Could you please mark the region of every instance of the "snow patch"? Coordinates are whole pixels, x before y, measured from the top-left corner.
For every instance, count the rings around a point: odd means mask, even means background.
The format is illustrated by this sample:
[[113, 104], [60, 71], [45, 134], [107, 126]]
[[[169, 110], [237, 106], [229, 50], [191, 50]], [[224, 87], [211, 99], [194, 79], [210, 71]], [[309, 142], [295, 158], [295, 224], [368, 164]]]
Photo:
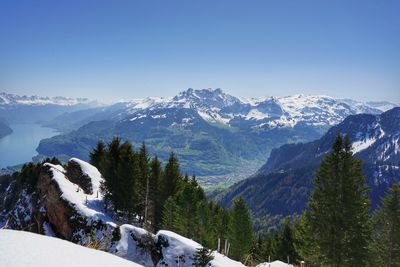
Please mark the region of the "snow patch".
[[[85, 194], [83, 190], [77, 185], [69, 181], [65, 174], [66, 173], [63, 167], [59, 165], [55, 165], [48, 163], [43, 164], [49, 167], [53, 175], [53, 179], [59, 186], [62, 193], [61, 197], [72, 204], [77, 212], [82, 215], [90, 219], [97, 220], [101, 220], [111, 225], [115, 226], [115, 224], [111, 218], [110, 218], [102, 212], [104, 206], [103, 199], [102, 195], [96, 191], [92, 194]], [[93, 185], [93, 187], [100, 185], [101, 177], [95, 167], [91, 166], [89, 167], [90, 164], [79, 160], [82, 165], [80, 166], [85, 166], [84, 169], [87, 173], [94, 174], [94, 177], [90, 176], [96, 185]], [[78, 159], [74, 159], [75, 162]]]
[[287, 264], [283, 262], [276, 260], [278, 261], [274, 261], [269, 263], [268, 262], [262, 263], [256, 266], [257, 267], [293, 267], [293, 265], [289, 264]]
[[377, 139], [373, 138], [368, 138], [363, 140], [357, 141], [352, 143], [352, 150], [354, 154], [358, 153], [366, 149], [375, 143]]

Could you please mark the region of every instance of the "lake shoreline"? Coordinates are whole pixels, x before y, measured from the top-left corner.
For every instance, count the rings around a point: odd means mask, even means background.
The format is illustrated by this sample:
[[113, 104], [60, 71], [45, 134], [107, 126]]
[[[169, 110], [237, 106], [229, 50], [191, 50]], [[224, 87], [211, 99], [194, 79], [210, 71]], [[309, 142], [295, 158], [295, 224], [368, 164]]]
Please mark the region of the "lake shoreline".
[[41, 140], [52, 137], [61, 133], [57, 129], [51, 128], [38, 123], [12, 123], [8, 126], [12, 129], [12, 132], [0, 139], [0, 169], [9, 169], [14, 170], [24, 163], [32, 161], [34, 157], [39, 155], [36, 150]]

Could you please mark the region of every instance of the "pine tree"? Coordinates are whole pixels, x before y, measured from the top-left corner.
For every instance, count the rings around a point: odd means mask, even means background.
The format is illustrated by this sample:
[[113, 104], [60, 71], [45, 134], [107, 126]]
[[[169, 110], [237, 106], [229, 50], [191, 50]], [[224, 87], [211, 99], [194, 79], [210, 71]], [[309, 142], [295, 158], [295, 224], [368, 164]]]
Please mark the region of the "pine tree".
[[260, 252], [262, 259], [263, 263], [265, 261], [269, 261], [272, 259], [276, 259], [276, 241], [273, 235], [268, 231], [267, 231], [265, 235], [264, 239], [261, 244]]
[[200, 202], [205, 199], [202, 188], [198, 184], [194, 176], [191, 180], [188, 180], [187, 174], [183, 181], [179, 190], [176, 195], [177, 202], [179, 206], [181, 211], [182, 221], [182, 228], [183, 232], [181, 234], [190, 238], [195, 238], [200, 236], [194, 230], [199, 228], [198, 210]]
[[230, 225], [230, 215], [228, 211], [223, 208], [219, 206], [215, 206], [215, 214], [213, 220], [212, 219], [213, 224], [213, 228], [214, 242], [211, 246], [216, 247], [218, 238], [220, 238], [221, 245], [222, 243], [223, 245], [225, 241], [228, 237], [228, 227], [226, 227]]
[[178, 190], [181, 183], [182, 179], [180, 172], [179, 164], [178, 160], [176, 156], [172, 151], [171, 153], [168, 162], [165, 167], [162, 178], [160, 186], [160, 201], [162, 206], [164, 206], [165, 201], [170, 197], [176, 194]]
[[276, 257], [280, 260], [286, 262], [288, 257], [290, 263], [296, 263], [298, 259], [298, 255], [295, 248], [295, 240], [293, 232], [293, 228], [291, 223], [290, 218], [286, 218], [283, 226], [277, 234], [276, 237]]
[[314, 190], [311, 195], [308, 205], [309, 209], [306, 213], [306, 222], [309, 226], [309, 233], [312, 237], [313, 246], [318, 249], [317, 253], [319, 264], [326, 266], [365, 266], [367, 257], [367, 246], [370, 234], [370, 229], [368, 222], [369, 201], [367, 197], [367, 190], [361, 168], [361, 162], [353, 157], [350, 143], [348, 138], [343, 139], [341, 135], [338, 135], [333, 145], [332, 152], [323, 159], [317, 172], [314, 179]]
[[116, 208], [126, 213], [130, 219], [133, 213], [137, 213], [138, 209], [137, 207], [138, 199], [138, 190], [139, 168], [136, 158], [135, 160], [136, 155], [133, 151], [131, 144], [129, 142], [125, 142], [120, 146], [119, 151], [119, 159], [117, 167], [117, 174], [115, 186], [114, 199]]
[[306, 215], [305, 213], [296, 221], [294, 229], [295, 243], [295, 248], [298, 253], [300, 258], [307, 259], [307, 262], [311, 264], [319, 262], [319, 257], [318, 255], [319, 251], [315, 244], [313, 240], [313, 234], [311, 228], [306, 219]]
[[106, 152], [106, 148], [104, 142], [100, 140], [97, 144], [95, 148], [91, 151], [89, 156], [90, 158], [90, 162], [91, 164], [99, 169], [103, 163], [105, 156]]
[[[99, 166], [99, 170], [105, 180], [102, 183], [100, 188], [101, 192], [104, 196], [106, 205], [106, 210], [108, 207], [108, 203], [112, 201], [115, 205], [115, 199], [116, 186], [118, 181], [117, 172], [119, 160], [119, 151], [121, 142], [119, 138], [114, 138], [108, 145], [106, 151], [105, 156], [102, 162]], [[118, 207], [114, 207], [115, 209]]]
[[[209, 262], [213, 260], [214, 258], [213, 254], [211, 250], [204, 247], [200, 248], [197, 248], [196, 251], [193, 256], [193, 265], [196, 267], [205, 267], [209, 265]], [[210, 265], [211, 267], [211, 264]]]
[[139, 174], [139, 197], [140, 199], [139, 204], [139, 208], [145, 229], [149, 229], [148, 218], [148, 214], [150, 207], [150, 201], [149, 197], [150, 193], [150, 175], [149, 158], [148, 154], [147, 149], [144, 142], [143, 142], [138, 154]]
[[228, 239], [231, 244], [229, 253], [229, 257], [234, 259], [243, 261], [250, 251], [251, 247], [252, 247], [253, 235], [252, 225], [249, 211], [245, 202], [243, 198], [241, 197], [235, 201], [232, 208], [229, 229]]
[[[138, 176], [139, 170], [137, 157], [132, 148], [131, 144], [128, 142], [121, 144], [120, 138], [114, 138], [108, 145], [102, 158], [99, 165], [99, 170], [104, 178], [104, 182], [101, 185], [101, 191], [105, 198], [107, 208], [109, 202], [112, 203], [115, 211], [119, 211], [128, 216], [128, 217], [132, 217], [133, 213], [137, 213], [138, 191]], [[92, 155], [100, 155], [100, 153], [93, 152]]]
[[171, 197], [166, 200], [163, 208], [162, 219], [162, 227], [163, 229], [173, 231], [179, 233], [181, 232], [181, 224], [182, 226], [181, 219], [182, 219], [181, 212], [178, 205], [177, 206], [176, 200], [172, 197]]
[[400, 266], [400, 184], [393, 184], [387, 195], [382, 200], [382, 206], [377, 210], [372, 219], [373, 229], [371, 248], [372, 255], [371, 260], [375, 266], [384, 266], [391, 267]]
[[162, 208], [160, 197], [160, 181], [162, 176], [162, 172], [161, 163], [156, 156], [151, 160], [150, 165], [150, 172], [149, 187], [150, 191], [149, 196], [149, 210], [148, 217], [152, 224], [152, 230], [155, 231], [159, 230], [160, 228], [162, 212]]

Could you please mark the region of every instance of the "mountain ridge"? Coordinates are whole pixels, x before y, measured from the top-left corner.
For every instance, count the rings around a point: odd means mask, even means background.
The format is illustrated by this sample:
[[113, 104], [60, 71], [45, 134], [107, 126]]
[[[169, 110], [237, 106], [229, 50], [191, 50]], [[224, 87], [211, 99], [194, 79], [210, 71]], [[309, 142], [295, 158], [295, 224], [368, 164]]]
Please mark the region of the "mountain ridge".
[[360, 114], [349, 116], [341, 123], [333, 127], [319, 139], [308, 143], [286, 144], [278, 148], [273, 149], [267, 162], [252, 176], [232, 186], [221, 198], [221, 203], [225, 206], [229, 206], [234, 199], [240, 196], [244, 197], [252, 210], [258, 216], [264, 216], [268, 214], [284, 216], [295, 213], [301, 213], [305, 208], [312, 186], [312, 180], [314, 173], [323, 157], [329, 152], [337, 134], [347, 135], [350, 139], [355, 156], [363, 161], [363, 170], [366, 177], [366, 181], [371, 190], [370, 195], [372, 202], [372, 210], [377, 207], [381, 198], [394, 181], [400, 181], [400, 107], [385, 112], [380, 115]]
[[205, 89], [197, 90], [189, 88], [173, 97], [152, 97], [120, 103], [87, 112], [87, 117], [80, 111], [68, 114], [69, 119], [65, 121], [65, 113], [48, 124], [68, 128], [68, 124], [80, 127], [62, 135], [43, 140], [38, 147], [39, 153], [45, 156], [55, 156], [65, 159], [76, 157], [87, 159], [87, 152], [94, 146], [98, 139], [109, 141], [115, 135], [136, 145], [145, 141], [151, 153], [165, 160], [170, 152], [175, 151], [182, 161], [182, 166], [185, 171], [201, 176], [225, 175], [230, 184], [238, 180], [227, 177], [239, 177], [235, 174], [244, 170], [249, 166], [257, 166], [263, 163], [272, 148], [288, 143], [306, 142], [318, 139], [329, 127], [342, 121], [346, 117], [364, 110], [377, 115], [383, 111], [358, 102], [356, 109], [339, 100], [325, 96], [313, 96], [297, 95], [283, 98], [269, 97], [254, 99], [239, 98], [225, 93], [220, 89]]

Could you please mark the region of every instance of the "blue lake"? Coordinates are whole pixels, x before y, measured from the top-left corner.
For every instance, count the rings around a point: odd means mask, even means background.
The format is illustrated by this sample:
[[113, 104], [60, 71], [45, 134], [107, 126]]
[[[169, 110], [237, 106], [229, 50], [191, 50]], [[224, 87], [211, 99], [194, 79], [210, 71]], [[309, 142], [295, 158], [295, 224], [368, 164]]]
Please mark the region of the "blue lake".
[[32, 156], [33, 157], [37, 155], [36, 149], [41, 139], [48, 138], [56, 135], [59, 133], [55, 130], [50, 128], [44, 127], [38, 124], [23, 123], [25, 124], [12, 124], [9, 126], [13, 129], [13, 133], [0, 139], [0, 168], [16, 165], [27, 162], [32, 160]]

